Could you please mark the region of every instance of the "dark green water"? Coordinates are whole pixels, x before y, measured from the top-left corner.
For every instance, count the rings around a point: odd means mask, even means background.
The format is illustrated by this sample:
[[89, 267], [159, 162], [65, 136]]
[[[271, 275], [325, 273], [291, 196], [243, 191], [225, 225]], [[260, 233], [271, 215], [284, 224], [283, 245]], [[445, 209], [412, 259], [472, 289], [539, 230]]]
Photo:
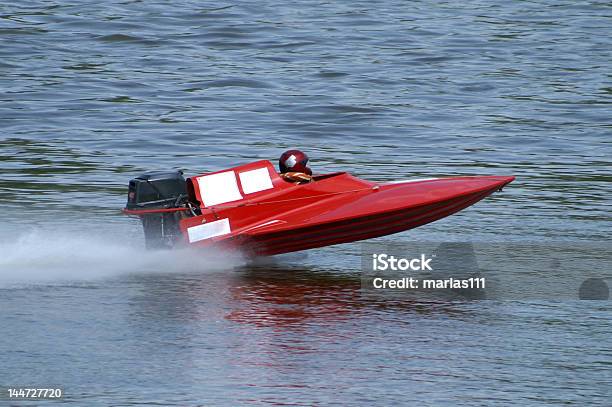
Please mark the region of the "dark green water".
[[[128, 179], [147, 169], [183, 168], [188, 176], [261, 159], [276, 159], [285, 148], [296, 147], [306, 150], [317, 173], [344, 170], [371, 180], [475, 174], [514, 174], [518, 179], [503, 192], [455, 216], [381, 241], [489, 241], [607, 245], [612, 231], [612, 73], [612, 8], [608, 2], [541, 1], [523, 2], [271, 2], [125, 1], [89, 2], [27, 1], [0, 5], [0, 305], [0, 386], [62, 386], [73, 405], [241, 405], [246, 404], [351, 405], [610, 405], [611, 309], [609, 301], [494, 301], [458, 302], [441, 296], [393, 301], [359, 296], [360, 245], [350, 244], [277, 259], [273, 265], [243, 267], [241, 259], [145, 252], [138, 223], [119, 215]], [[576, 268], [575, 275], [611, 277], [607, 267]]]

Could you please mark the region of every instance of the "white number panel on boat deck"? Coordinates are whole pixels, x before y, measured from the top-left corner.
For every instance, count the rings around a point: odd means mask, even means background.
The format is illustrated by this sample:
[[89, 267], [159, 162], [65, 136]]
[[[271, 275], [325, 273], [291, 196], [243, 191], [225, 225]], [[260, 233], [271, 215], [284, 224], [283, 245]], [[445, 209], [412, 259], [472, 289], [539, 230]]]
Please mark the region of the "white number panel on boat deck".
[[272, 181], [267, 167], [252, 170], [239, 173], [240, 180], [242, 187], [243, 193], [248, 194], [253, 193], [273, 188]]
[[203, 202], [206, 207], [210, 206], [234, 201], [243, 199], [243, 197], [239, 191], [234, 170], [197, 177], [198, 186]]

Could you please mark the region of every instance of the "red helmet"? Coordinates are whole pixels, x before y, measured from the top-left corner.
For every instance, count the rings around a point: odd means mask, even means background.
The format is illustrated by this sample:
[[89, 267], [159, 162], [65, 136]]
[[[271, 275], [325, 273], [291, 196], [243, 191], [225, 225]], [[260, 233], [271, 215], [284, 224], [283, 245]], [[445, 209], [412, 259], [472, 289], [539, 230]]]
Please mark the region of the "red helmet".
[[279, 160], [279, 168], [281, 173], [292, 172], [301, 172], [312, 176], [312, 171], [307, 165], [309, 159], [307, 155], [301, 151], [297, 150], [288, 150], [282, 154]]

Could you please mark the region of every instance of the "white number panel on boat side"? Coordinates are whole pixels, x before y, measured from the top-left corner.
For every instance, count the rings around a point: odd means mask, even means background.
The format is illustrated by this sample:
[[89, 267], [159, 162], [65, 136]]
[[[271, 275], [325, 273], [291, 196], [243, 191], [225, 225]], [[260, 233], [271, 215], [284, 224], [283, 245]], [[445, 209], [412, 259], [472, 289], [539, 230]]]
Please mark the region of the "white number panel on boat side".
[[223, 219], [211, 222], [205, 223], [201, 225], [190, 227], [187, 229], [189, 241], [191, 243], [231, 233], [231, 229], [229, 219]]

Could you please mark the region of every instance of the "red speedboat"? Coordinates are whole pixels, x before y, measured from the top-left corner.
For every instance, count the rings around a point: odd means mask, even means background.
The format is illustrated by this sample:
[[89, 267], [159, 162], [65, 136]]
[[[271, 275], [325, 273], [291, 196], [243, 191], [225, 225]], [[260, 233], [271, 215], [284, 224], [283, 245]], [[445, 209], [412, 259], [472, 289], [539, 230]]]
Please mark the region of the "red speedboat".
[[217, 172], [184, 178], [182, 172], [147, 173], [130, 181], [127, 204], [124, 213], [138, 216], [142, 219], [147, 247], [165, 247], [181, 243], [198, 247], [217, 245], [236, 247], [249, 255], [258, 256], [272, 255], [379, 237], [411, 229], [451, 215], [481, 200], [514, 180], [513, 176], [472, 176], [408, 180], [380, 183], [366, 181], [342, 172], [314, 176], [312, 182], [304, 184], [291, 183], [282, 179], [269, 161], [259, 161]]

